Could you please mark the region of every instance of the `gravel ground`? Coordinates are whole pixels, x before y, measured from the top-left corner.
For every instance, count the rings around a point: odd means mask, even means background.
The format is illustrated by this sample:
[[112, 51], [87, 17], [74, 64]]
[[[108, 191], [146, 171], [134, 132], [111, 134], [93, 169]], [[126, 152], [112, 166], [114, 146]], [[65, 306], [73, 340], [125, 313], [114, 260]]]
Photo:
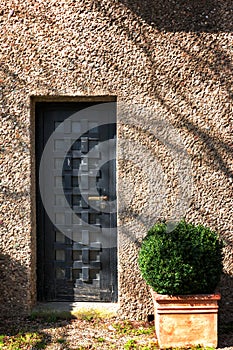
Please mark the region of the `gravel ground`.
[[[158, 349], [157, 342], [154, 332], [153, 322], [132, 321], [124, 320], [115, 317], [103, 319], [89, 315], [78, 318], [62, 320], [41, 318], [31, 319], [27, 318], [25, 319], [5, 320], [1, 325], [0, 330], [0, 334], [5, 335], [1, 337], [0, 349], [4, 350], [6, 349], [10, 350], [25, 349], [29, 350], [40, 349], [55, 350], [64, 349], [68, 350], [101, 349], [136, 349], [141, 350]], [[228, 350], [233, 349], [233, 330], [232, 325], [220, 328], [219, 337], [219, 350]]]

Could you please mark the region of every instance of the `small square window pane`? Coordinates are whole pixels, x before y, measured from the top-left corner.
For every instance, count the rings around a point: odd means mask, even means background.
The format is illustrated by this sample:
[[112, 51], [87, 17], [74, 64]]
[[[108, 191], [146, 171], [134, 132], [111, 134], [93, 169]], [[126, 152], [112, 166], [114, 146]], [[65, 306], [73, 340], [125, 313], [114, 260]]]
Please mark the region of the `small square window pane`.
[[73, 260], [76, 261], [81, 261], [82, 259], [82, 252], [80, 251], [73, 251]]
[[58, 267], [56, 269], [56, 278], [59, 279], [65, 279], [65, 269]]
[[56, 213], [55, 216], [55, 223], [58, 224], [65, 225], [65, 215], [62, 213]]
[[74, 269], [73, 271], [73, 275], [74, 279], [81, 279], [82, 275], [82, 270], [78, 269]]
[[64, 150], [64, 140], [55, 140], [54, 143], [54, 150], [59, 151], [60, 150]]
[[63, 206], [64, 208], [65, 204], [65, 199], [64, 195], [55, 195], [55, 205], [58, 206]]
[[62, 233], [58, 231], [56, 231], [56, 235], [55, 236], [56, 242], [63, 243], [65, 243], [65, 235]]
[[73, 169], [79, 169], [81, 161], [81, 159], [79, 158], [73, 158], [72, 161], [72, 165]]
[[73, 205], [77, 206], [81, 206], [81, 196], [77, 195], [73, 195], [72, 197], [73, 203]]
[[62, 169], [64, 161], [64, 159], [62, 158], [55, 158], [54, 163], [55, 170], [56, 169]]
[[55, 259], [59, 261], [65, 261], [65, 251], [63, 250], [56, 250], [56, 255]]
[[55, 128], [59, 128], [58, 127], [60, 128], [56, 131], [63, 132], [64, 132], [64, 123], [60, 122], [56, 121], [58, 122], [55, 122]]
[[91, 129], [92, 133], [98, 133], [98, 123], [94, 122], [89, 122], [89, 129]]
[[80, 122], [74, 121], [72, 123], [72, 132], [80, 132], [81, 130], [81, 126]]

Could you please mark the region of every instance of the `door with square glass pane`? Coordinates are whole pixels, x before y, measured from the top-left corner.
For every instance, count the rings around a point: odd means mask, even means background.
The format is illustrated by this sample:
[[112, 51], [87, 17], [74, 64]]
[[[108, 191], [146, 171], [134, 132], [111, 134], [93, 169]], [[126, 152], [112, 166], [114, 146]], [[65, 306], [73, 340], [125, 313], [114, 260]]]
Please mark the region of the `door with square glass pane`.
[[[116, 130], [115, 115], [115, 103], [107, 103], [79, 102], [75, 103], [51, 102], [41, 103], [37, 102], [36, 107], [36, 149], [37, 171], [37, 281], [38, 299], [48, 301], [117, 301], [117, 242], [116, 219], [116, 184], [115, 151]], [[44, 153], [51, 152], [44, 162]]]

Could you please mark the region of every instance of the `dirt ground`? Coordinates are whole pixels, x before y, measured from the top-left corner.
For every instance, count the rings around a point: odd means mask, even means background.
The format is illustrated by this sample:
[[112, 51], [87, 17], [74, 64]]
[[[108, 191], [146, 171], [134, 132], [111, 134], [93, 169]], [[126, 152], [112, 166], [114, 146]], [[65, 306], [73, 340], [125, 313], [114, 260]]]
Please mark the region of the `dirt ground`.
[[[4, 320], [0, 326], [0, 349], [15, 350], [21, 349], [32, 350], [40, 349], [55, 350], [63, 349], [68, 350], [103, 349], [123, 349], [127, 350], [134, 349], [143, 350], [158, 349], [157, 341], [155, 335], [153, 322], [132, 321], [120, 319], [116, 317], [106, 318], [97, 317], [94, 315], [82, 315], [77, 318], [67, 317], [61, 319], [53, 315], [49, 315], [41, 317], [19, 318], [12, 320]], [[219, 350], [233, 350], [233, 324], [228, 324], [219, 328]]]

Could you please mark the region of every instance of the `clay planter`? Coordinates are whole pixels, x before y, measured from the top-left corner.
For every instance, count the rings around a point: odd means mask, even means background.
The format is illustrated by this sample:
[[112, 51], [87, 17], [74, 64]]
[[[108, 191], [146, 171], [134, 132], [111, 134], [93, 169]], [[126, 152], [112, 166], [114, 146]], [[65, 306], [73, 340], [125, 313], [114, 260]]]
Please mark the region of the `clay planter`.
[[218, 305], [217, 303], [220, 298], [220, 294], [187, 295], [175, 296], [162, 295], [155, 292], [151, 291], [155, 309], [155, 328], [160, 348], [181, 347], [185, 347], [199, 345], [213, 347], [217, 347], [217, 323]]

